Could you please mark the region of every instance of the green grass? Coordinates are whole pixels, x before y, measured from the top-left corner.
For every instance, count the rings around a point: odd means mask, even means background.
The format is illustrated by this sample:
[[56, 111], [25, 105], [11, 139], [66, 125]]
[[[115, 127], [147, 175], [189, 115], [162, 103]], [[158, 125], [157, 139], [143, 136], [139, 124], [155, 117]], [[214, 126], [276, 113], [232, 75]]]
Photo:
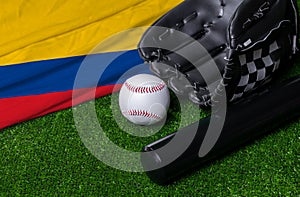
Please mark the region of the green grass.
[[[297, 158], [300, 149], [299, 138], [300, 121], [295, 122], [265, 137], [254, 142], [222, 159], [218, 160], [194, 173], [166, 187], [159, 186], [151, 182], [144, 173], [132, 173], [120, 171], [107, 166], [95, 158], [84, 146], [74, 126], [72, 115], [72, 110], [68, 110], [57, 112], [35, 120], [20, 124], [4, 130], [0, 135], [1, 150], [0, 185], [0, 195], [45, 195], [63, 194], [67, 196], [74, 195], [100, 196], [113, 195], [117, 196], [122, 195], [160, 195], [165, 196], [172, 195], [226, 196], [230, 195], [242, 196], [281, 195], [286, 196], [299, 194], [297, 189], [299, 178], [299, 157]], [[104, 120], [111, 127], [109, 135], [114, 140], [121, 145], [129, 145], [127, 149], [141, 149], [142, 143], [133, 144], [131, 139], [123, 133], [109, 121], [109, 116]], [[103, 107], [110, 105], [110, 96], [97, 100], [97, 105], [103, 105], [99, 113], [111, 114], [111, 109]]]
[[[0, 170], [0, 196], [34, 196], [38, 195], [45, 196], [61, 195], [68, 196], [128, 196], [247, 196], [299, 196], [300, 164], [299, 159], [300, 141], [300, 120], [295, 121], [281, 128], [218, 160], [183, 178], [168, 186], [159, 186], [151, 182], [144, 173], [133, 173], [120, 171], [105, 165], [90, 153], [81, 140], [74, 125], [72, 110], [66, 109], [34, 120], [19, 124], [3, 130], [0, 134], [0, 159], [1, 163]], [[116, 122], [112, 121], [111, 96], [107, 96], [96, 100], [97, 112], [99, 120], [103, 125], [107, 136], [118, 145], [129, 150], [139, 151], [142, 146], [171, 132], [175, 131], [178, 127], [179, 113], [174, 101], [169, 112], [168, 124], [157, 134], [148, 138], [134, 137], [120, 130]], [[300, 74], [300, 65], [298, 60], [297, 66], [293, 67], [283, 78]], [[123, 120], [127, 128], [134, 128], [124, 120]], [[191, 122], [195, 117], [187, 120], [184, 124]]]
[[[133, 173], [120, 171], [107, 166], [93, 156], [83, 144], [77, 132], [73, 121], [72, 110], [68, 109], [45, 116], [37, 119], [13, 126], [4, 130], [0, 134], [0, 158], [1, 162], [0, 171], [0, 195], [41, 195], [45, 196], [59, 194], [67, 196], [73, 195], [100, 196], [114, 196], [127, 195], [138, 196], [142, 195], [149, 196], [179, 196], [183, 195], [202, 196], [262, 196], [271, 195], [294, 196], [299, 195], [300, 164], [298, 155], [300, 148], [299, 138], [300, 120], [294, 122], [248, 145], [221, 159], [217, 160], [194, 173], [177, 181], [171, 185], [163, 187], [152, 183], [144, 173]], [[168, 125], [159, 133], [149, 138], [143, 138], [133, 137], [119, 129], [114, 121], [112, 121], [111, 96], [107, 96], [96, 101], [97, 111], [100, 121], [104, 124], [106, 134], [117, 144], [129, 150], [140, 150], [142, 146], [173, 131], [177, 128], [178, 113], [176, 108], [169, 112]], [[298, 66], [289, 71], [288, 75], [300, 74]]]

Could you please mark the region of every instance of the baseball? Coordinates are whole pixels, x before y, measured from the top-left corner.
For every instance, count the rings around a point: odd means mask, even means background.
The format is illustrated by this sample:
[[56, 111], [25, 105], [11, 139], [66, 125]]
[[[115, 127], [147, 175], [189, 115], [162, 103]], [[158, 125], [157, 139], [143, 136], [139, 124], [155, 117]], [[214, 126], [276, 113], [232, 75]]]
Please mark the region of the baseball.
[[152, 75], [146, 74], [139, 74], [127, 79], [121, 88], [119, 96], [119, 106], [123, 116], [133, 123], [140, 125], [151, 125], [159, 122], [165, 119], [169, 105], [170, 101], [169, 91], [164, 81], [157, 77]]

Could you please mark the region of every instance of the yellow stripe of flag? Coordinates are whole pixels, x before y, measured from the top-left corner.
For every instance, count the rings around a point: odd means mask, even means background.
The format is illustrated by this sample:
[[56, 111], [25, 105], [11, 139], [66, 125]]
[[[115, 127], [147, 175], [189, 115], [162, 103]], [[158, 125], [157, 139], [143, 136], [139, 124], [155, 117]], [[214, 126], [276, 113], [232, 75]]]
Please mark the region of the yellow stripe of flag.
[[[156, 19], [181, 2], [183, 0], [112, 0], [108, 1], [96, 0], [51, 0], [47, 1], [31, 0], [9, 0], [11, 1], [0, 0], [1, 7], [0, 18], [0, 65], [6, 65], [33, 61], [67, 57], [87, 54], [102, 41], [116, 33], [136, 27], [151, 25]], [[111, 47], [107, 50], [115, 51], [127, 49], [127, 50], [136, 48], [137, 43], [143, 31], [136, 32], [126, 40], [121, 41], [116, 45]]]

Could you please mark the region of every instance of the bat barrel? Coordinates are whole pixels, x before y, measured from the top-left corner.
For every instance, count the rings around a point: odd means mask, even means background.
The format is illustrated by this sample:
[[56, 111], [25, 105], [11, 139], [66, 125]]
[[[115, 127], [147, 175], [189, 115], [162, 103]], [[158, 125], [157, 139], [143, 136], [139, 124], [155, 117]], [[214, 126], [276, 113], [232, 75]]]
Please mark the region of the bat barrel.
[[179, 157], [169, 164], [154, 170], [145, 171], [151, 180], [161, 185], [167, 184], [181, 176], [186, 172], [196, 168], [213, 159], [221, 156], [228, 152], [265, 133], [287, 122], [300, 116], [300, 76], [291, 79], [279, 85], [276, 85], [262, 92], [256, 94], [238, 103], [231, 105], [228, 109], [223, 128], [219, 137], [214, 147], [203, 157], [199, 157], [199, 151], [209, 126], [211, 117], [208, 117], [181, 129], [179, 131], [148, 145], [143, 148], [144, 153], [141, 156], [142, 163], [145, 169], [154, 169], [153, 167], [161, 165], [167, 158], [158, 151], [162, 147], [166, 145], [173, 139], [175, 135], [186, 135], [196, 127], [197, 133], [188, 147]]

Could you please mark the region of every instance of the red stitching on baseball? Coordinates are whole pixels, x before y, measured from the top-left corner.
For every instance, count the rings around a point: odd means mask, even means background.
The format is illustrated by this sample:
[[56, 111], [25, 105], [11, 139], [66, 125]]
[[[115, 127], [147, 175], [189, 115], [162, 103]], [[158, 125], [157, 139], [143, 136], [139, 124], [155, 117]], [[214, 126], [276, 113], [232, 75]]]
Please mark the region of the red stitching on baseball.
[[136, 87], [131, 84], [127, 82], [125, 82], [125, 87], [130, 91], [136, 93], [152, 93], [156, 92], [161, 91], [165, 88], [165, 84], [163, 83], [158, 84], [158, 85], [147, 87]]
[[140, 116], [149, 118], [158, 119], [158, 120], [162, 118], [159, 115], [149, 112], [145, 110], [139, 110], [131, 109], [133, 110], [123, 111], [123, 115], [124, 114], [132, 116]]

